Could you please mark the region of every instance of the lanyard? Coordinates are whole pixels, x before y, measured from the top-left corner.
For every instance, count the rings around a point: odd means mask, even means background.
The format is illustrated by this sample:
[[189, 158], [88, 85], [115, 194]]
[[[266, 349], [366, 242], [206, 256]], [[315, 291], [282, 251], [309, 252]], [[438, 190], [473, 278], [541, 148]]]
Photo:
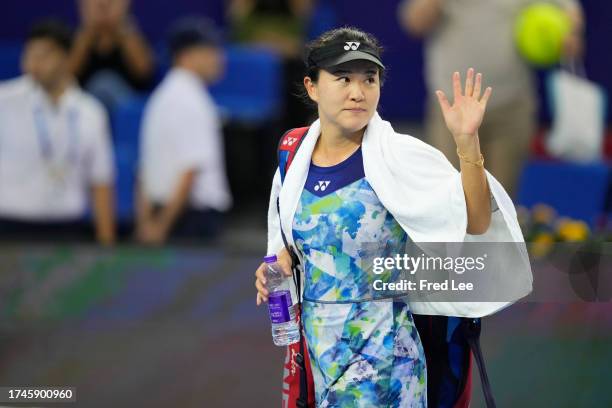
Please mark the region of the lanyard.
[[[38, 105], [34, 110], [34, 119], [37, 137], [38, 142], [43, 159], [48, 162], [52, 161], [54, 155], [52, 142], [49, 129], [46, 121], [42, 106]], [[78, 137], [77, 133], [78, 113], [76, 109], [72, 108], [67, 112], [68, 128], [68, 147], [65, 160], [66, 162], [77, 163], [77, 147]]]

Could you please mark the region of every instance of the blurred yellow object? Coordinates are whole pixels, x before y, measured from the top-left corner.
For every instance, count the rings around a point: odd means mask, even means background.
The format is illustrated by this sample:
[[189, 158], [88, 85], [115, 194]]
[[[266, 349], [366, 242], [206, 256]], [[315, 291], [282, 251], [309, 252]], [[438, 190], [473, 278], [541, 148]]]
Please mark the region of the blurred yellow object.
[[514, 29], [515, 40], [520, 54], [530, 63], [537, 66], [542, 67], [553, 65], [559, 61], [561, 57], [563, 44], [571, 29], [571, 20], [565, 11], [561, 8], [555, 5], [543, 2], [539, 2], [531, 5], [523, 9], [520, 13], [516, 21]]
[[558, 236], [562, 241], [573, 242], [579, 242], [587, 240], [590, 234], [590, 229], [586, 223], [582, 221], [563, 218], [558, 221], [557, 228], [557, 232]]
[[546, 256], [550, 251], [555, 241], [554, 235], [547, 233], [540, 233], [534, 237], [531, 243], [530, 242], [531, 255], [537, 259]]

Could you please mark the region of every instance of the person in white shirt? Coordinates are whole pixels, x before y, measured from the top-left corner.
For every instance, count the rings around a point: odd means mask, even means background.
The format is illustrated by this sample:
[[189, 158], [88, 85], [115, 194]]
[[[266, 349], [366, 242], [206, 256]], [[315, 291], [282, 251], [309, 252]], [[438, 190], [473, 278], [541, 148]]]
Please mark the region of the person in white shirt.
[[[523, 164], [528, 157], [530, 141], [537, 127], [537, 96], [534, 77], [529, 66], [517, 51], [512, 33], [516, 17], [523, 8], [540, 0], [493, 0], [481, 1], [459, 0], [403, 0], [399, 4], [399, 17], [402, 27], [413, 36], [424, 38], [424, 72], [428, 95], [433, 96], [436, 90], [442, 90], [448, 94], [451, 90], [447, 78], [455, 71], [464, 72], [470, 67], [474, 67], [486, 77], [496, 93], [489, 106], [487, 116], [479, 134], [484, 156], [488, 157], [488, 168], [514, 198], [517, 194], [519, 177]], [[426, 103], [425, 132], [428, 142], [443, 152], [456, 168], [460, 165], [453, 145], [449, 141], [447, 129], [436, 98], [430, 97]], [[583, 47], [584, 20], [579, 0], [546, 0], [562, 7], [567, 13], [572, 23], [572, 31], [566, 38], [563, 49], [564, 57], [571, 59], [580, 55]]]
[[87, 213], [89, 196], [91, 192], [97, 241], [108, 245], [115, 240], [113, 198], [114, 169], [108, 122], [104, 109], [96, 100], [79, 89], [68, 68], [68, 57], [72, 40], [70, 30], [59, 21], [47, 20], [34, 25], [26, 40], [22, 61], [24, 76], [0, 85], [0, 236], [10, 238], [12, 234], [23, 235], [28, 238], [37, 238], [41, 231], [53, 234], [54, 239], [83, 232], [82, 222]]
[[220, 120], [214, 103], [205, 86], [219, 78], [223, 70], [223, 56], [218, 32], [210, 20], [193, 17], [181, 20], [174, 25], [170, 32], [169, 45], [173, 60], [173, 67], [152, 95], [146, 107], [141, 130], [140, 172], [138, 194], [136, 235], [140, 242], [147, 244], [162, 244], [169, 236], [185, 238], [211, 238], [219, 234], [222, 213], [230, 207], [231, 199], [225, 171], [224, 154]]

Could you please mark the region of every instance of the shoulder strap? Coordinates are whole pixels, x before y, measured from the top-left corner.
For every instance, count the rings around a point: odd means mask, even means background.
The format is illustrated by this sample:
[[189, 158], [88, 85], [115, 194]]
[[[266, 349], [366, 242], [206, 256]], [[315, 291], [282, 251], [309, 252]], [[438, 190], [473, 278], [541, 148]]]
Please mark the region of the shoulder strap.
[[484, 395], [487, 408], [495, 408], [496, 406], [491, 387], [488, 377], [485, 364], [480, 345], [481, 319], [477, 318], [461, 318], [461, 323], [464, 335], [469, 345], [478, 367], [481, 381], [481, 384]]
[[[282, 183], [295, 155], [297, 152], [309, 128], [310, 127], [292, 128], [284, 134], [279, 141], [277, 149], [279, 168]], [[293, 247], [289, 245], [282, 227], [282, 223], [280, 219], [280, 200], [277, 196], [276, 204], [279, 217], [280, 230], [284, 245], [291, 256], [292, 260], [292, 269], [295, 271], [293, 276], [297, 291], [298, 299], [298, 303], [301, 303], [301, 283], [299, 267], [299, 258]]]
[[[299, 389], [299, 395], [296, 403], [298, 408], [307, 408], [309, 399], [308, 372], [305, 360], [306, 353], [303, 334], [303, 328], [301, 319], [301, 274], [299, 266], [299, 258], [293, 247], [289, 245], [282, 227], [282, 223], [280, 219], [280, 202], [277, 196], [276, 204], [279, 217], [280, 230], [284, 245], [291, 257], [292, 261], [293, 280], [296, 288], [297, 300], [297, 305], [300, 312], [300, 317], [298, 317], [298, 322], [300, 329], [301, 338], [299, 343], [299, 351], [296, 355], [296, 361], [301, 370]], [[290, 129], [286, 132], [280, 140], [277, 149], [280, 174], [282, 183], [295, 155], [299, 148], [305, 135], [308, 131], [308, 127]]]
[[[297, 152], [309, 128], [310, 127], [292, 128], [284, 134], [279, 141], [277, 149], [279, 168], [282, 183], [295, 155]], [[280, 230], [285, 248], [289, 251], [292, 259], [292, 267], [294, 270], [294, 279], [297, 288], [298, 300], [301, 304], [300, 278], [298, 264], [299, 266], [299, 259], [293, 247], [289, 245], [282, 227], [282, 222]], [[280, 202], [278, 196], [276, 203], [280, 223]]]
[[284, 182], [285, 175], [289, 168], [295, 155], [297, 152], [309, 128], [310, 127], [302, 127], [300, 128], [295, 128], [288, 131], [280, 138], [277, 150], [279, 167], [281, 178], [281, 182]]

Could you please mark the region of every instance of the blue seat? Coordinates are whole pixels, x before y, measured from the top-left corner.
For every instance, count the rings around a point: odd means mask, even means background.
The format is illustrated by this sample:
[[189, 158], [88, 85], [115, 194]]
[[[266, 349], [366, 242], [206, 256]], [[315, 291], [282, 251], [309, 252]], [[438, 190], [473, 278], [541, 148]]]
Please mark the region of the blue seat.
[[591, 227], [595, 226], [598, 218], [606, 212], [606, 195], [610, 181], [610, 166], [604, 163], [586, 164], [577, 164], [561, 162], [539, 161], [530, 161], [524, 169], [521, 179], [518, 198], [519, 204], [529, 207], [539, 203], [544, 203], [554, 207], [559, 215], [582, 220], [588, 223]]
[[320, 0], [315, 3], [307, 28], [308, 39], [313, 40], [315, 39], [325, 32], [332, 29], [338, 25], [338, 14], [336, 10], [337, 5], [331, 0]]
[[116, 167], [116, 190], [117, 218], [120, 223], [128, 223], [134, 220], [134, 191], [137, 174], [139, 143], [140, 126], [142, 117], [146, 102], [144, 98], [135, 99], [123, 104], [116, 108], [111, 117], [111, 122], [113, 129], [113, 137]]
[[210, 91], [221, 111], [225, 115], [231, 120], [257, 124], [276, 118], [281, 106], [281, 99], [283, 83], [282, 63], [279, 56], [270, 51], [244, 46], [231, 46], [226, 49], [227, 68], [222, 80], [211, 87]]
[[138, 142], [141, 120], [146, 105], [147, 99], [145, 96], [128, 100], [115, 108], [111, 115], [111, 123], [113, 130], [113, 141], [127, 141]]
[[0, 80], [5, 80], [19, 76], [21, 73], [20, 66], [20, 62], [23, 45], [22, 43], [12, 42], [0, 41]]

